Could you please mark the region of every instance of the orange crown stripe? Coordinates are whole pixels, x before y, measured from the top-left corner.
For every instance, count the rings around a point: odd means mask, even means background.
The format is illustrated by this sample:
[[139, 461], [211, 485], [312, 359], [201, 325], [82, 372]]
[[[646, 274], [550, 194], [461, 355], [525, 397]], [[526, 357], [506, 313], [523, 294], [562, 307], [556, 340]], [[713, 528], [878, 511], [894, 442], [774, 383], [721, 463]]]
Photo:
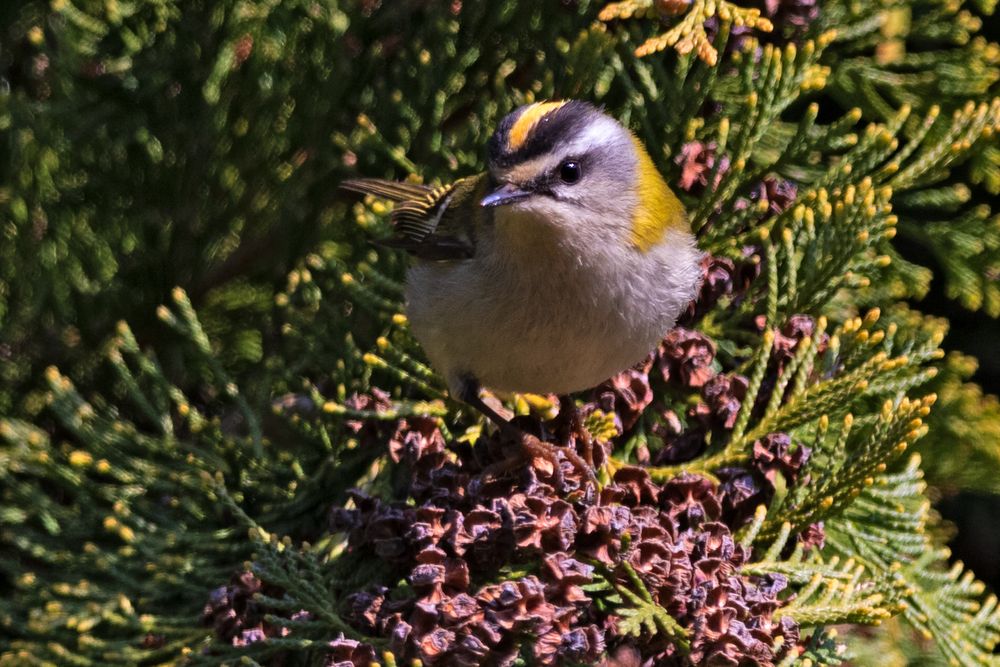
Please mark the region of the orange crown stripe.
[[548, 114], [562, 107], [567, 101], [556, 101], [554, 102], [544, 102], [531, 104], [517, 119], [508, 133], [508, 142], [509, 150], [516, 151], [523, 145], [536, 125]]

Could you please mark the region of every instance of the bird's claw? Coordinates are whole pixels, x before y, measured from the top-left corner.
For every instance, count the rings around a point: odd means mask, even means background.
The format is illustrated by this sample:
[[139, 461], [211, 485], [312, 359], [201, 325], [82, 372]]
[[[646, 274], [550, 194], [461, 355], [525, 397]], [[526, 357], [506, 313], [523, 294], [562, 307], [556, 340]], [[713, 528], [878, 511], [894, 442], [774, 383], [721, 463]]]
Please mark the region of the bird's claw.
[[517, 454], [488, 466], [483, 470], [483, 474], [488, 477], [497, 477], [523, 464], [525, 460], [540, 459], [547, 461], [551, 466], [554, 485], [558, 488], [564, 488], [564, 479], [559, 454], [575, 468], [585, 480], [596, 485], [597, 479], [592, 466], [587, 463], [571, 446], [561, 446], [546, 442], [531, 434], [520, 431], [517, 435], [519, 450]]

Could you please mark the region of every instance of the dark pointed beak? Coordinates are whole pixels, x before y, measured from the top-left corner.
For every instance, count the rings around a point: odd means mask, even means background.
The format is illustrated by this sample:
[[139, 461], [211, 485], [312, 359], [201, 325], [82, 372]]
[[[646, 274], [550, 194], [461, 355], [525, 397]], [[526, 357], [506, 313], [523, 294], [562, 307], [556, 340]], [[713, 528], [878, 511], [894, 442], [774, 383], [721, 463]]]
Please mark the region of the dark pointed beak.
[[524, 199], [530, 195], [530, 192], [521, 189], [514, 185], [509, 183], [505, 183], [494, 190], [480, 201], [480, 205], [485, 208], [494, 207], [510, 204]]

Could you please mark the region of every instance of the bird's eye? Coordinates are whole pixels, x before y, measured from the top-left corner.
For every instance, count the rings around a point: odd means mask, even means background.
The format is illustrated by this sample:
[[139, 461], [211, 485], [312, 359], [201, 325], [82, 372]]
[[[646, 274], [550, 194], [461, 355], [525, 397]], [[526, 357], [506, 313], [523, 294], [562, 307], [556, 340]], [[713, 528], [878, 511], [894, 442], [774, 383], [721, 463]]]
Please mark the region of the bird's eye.
[[559, 176], [562, 181], [568, 184], [573, 184], [579, 181], [582, 175], [582, 171], [579, 163], [574, 161], [566, 161], [561, 164], [559, 168]]

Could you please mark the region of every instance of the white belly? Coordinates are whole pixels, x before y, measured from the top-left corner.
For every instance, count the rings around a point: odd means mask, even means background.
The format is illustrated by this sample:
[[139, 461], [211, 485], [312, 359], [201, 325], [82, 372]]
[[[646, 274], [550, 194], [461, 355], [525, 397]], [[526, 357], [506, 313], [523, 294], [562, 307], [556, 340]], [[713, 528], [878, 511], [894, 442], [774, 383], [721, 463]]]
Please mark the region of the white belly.
[[462, 377], [470, 374], [488, 388], [505, 391], [566, 393], [590, 388], [642, 359], [658, 343], [696, 292], [698, 280], [697, 251], [689, 240], [678, 238], [678, 242], [658, 246], [645, 255], [626, 247], [618, 258], [596, 257], [588, 266], [573, 256], [546, 262], [487, 261], [481, 258], [451, 263], [418, 263], [408, 273], [407, 308], [413, 332], [424, 347], [434, 367], [443, 374], [454, 391]]

